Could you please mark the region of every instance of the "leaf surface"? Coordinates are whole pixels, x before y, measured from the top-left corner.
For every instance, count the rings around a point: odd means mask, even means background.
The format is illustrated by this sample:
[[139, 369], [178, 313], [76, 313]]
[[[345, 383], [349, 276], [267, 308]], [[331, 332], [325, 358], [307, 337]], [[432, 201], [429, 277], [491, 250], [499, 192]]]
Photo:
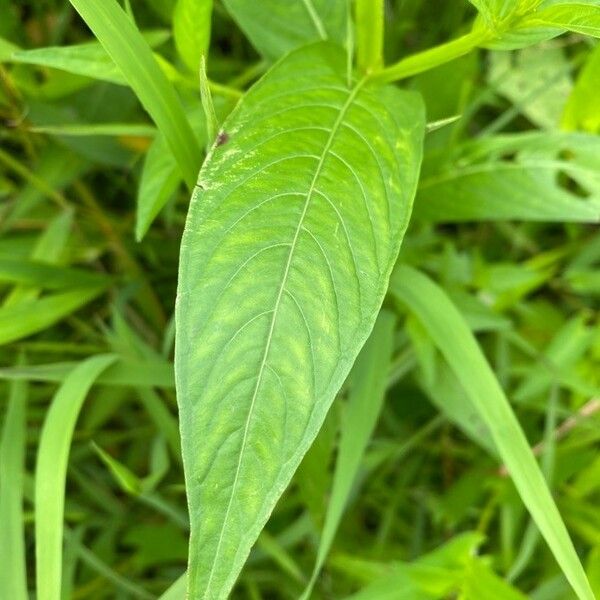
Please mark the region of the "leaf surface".
[[177, 50], [185, 64], [193, 73], [197, 75], [200, 63], [200, 57], [207, 54], [210, 39], [212, 8], [213, 4], [212, 0], [178, 0], [173, 15], [173, 27], [174, 39]]
[[442, 164], [435, 164], [435, 157], [424, 164], [424, 173], [419, 185], [418, 197], [414, 216], [428, 220], [454, 222], [481, 220], [524, 220], [554, 222], [597, 222], [600, 218], [600, 142], [597, 136], [582, 134], [546, 133], [537, 132], [498, 136], [464, 144], [447, 162], [444, 156]]
[[339, 42], [345, 39], [346, 21], [346, 0], [287, 0], [283, 3], [279, 0], [262, 0], [258, 2], [248, 2], [248, 0], [224, 0], [227, 9], [258, 51], [269, 60], [276, 60], [287, 52], [310, 42], [327, 39]]
[[363, 81], [349, 90], [345, 84], [345, 53], [328, 44], [316, 44], [291, 53], [250, 90], [227, 121], [201, 172], [190, 208], [182, 245], [176, 318], [176, 378], [191, 524], [189, 590], [191, 598], [226, 598], [251, 547], [321, 425], [331, 403], [375, 322], [409, 217], [420, 161], [424, 119], [420, 97], [389, 87], [372, 87]]

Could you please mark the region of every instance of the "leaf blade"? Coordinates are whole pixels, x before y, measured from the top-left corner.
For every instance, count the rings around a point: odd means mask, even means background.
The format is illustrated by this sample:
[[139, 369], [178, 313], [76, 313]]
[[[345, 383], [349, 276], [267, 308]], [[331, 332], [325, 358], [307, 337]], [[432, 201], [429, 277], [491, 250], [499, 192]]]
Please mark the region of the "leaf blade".
[[115, 0], [71, 0], [71, 3], [88, 25], [120, 70], [159, 129], [163, 133], [187, 183], [190, 188], [195, 184], [201, 153], [176, 92], [160, 68], [140, 33]]
[[499, 453], [510, 473], [524, 503], [527, 507], [567, 578], [581, 600], [593, 600], [594, 596], [563, 521], [527, 441], [507, 399], [477, 343], [459, 312], [443, 291], [427, 277], [415, 269], [402, 265], [397, 268], [392, 278], [391, 292], [417, 315], [448, 362], [474, 406], [488, 427]]
[[[191, 521], [189, 592], [192, 597], [225, 598], [256, 537], [324, 419], [326, 411], [372, 327], [384, 295], [388, 276], [409, 218], [425, 120], [419, 98], [388, 87], [369, 88], [364, 82], [349, 91], [345, 85], [345, 55], [328, 44], [317, 44], [289, 54], [245, 97], [223, 127], [229, 142], [214, 145], [201, 172], [188, 217], [182, 247], [177, 307], [176, 370], [185, 470], [190, 491]], [[250, 474], [261, 463], [259, 478], [262, 489], [257, 489]], [[198, 444], [196, 432], [208, 428], [214, 432]], [[246, 233], [226, 236], [242, 222]], [[294, 361], [314, 366], [298, 373]], [[316, 289], [306, 290], [307, 276]], [[375, 145], [367, 156], [369, 138]], [[264, 139], [264, 131], [279, 132]], [[278, 457], [268, 465], [269, 455]]]
[[66, 474], [69, 451], [76, 420], [87, 393], [100, 373], [116, 360], [116, 355], [100, 355], [88, 359], [77, 366], [69, 375], [54, 397], [43, 426], [38, 451], [35, 482], [35, 527], [36, 549], [36, 580], [38, 599], [43, 600], [59, 600], [61, 589], [63, 520]]

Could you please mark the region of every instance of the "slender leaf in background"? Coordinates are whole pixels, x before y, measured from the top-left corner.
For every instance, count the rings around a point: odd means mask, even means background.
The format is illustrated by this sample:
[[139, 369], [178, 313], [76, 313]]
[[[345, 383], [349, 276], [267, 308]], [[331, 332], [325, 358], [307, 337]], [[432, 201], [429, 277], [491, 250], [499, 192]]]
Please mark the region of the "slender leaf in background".
[[[173, 365], [165, 361], [139, 360], [120, 359], [98, 377], [98, 383], [109, 386], [125, 386], [145, 388], [154, 387], [171, 389], [175, 387]], [[33, 365], [0, 368], [0, 380], [16, 381], [63, 382], [76, 365], [76, 362], [63, 362], [41, 365]]]
[[[10, 62], [33, 65], [58, 69], [91, 78], [121, 85], [125, 85], [129, 82], [126, 77], [104, 48], [99, 42], [94, 41], [70, 46], [50, 47], [14, 51], [11, 55], [6, 57], [6, 62]], [[169, 33], [165, 31], [155, 31], [142, 34], [147, 44], [152, 48], [159, 46], [169, 38]]]
[[[63, 263], [65, 248], [69, 239], [73, 222], [73, 211], [68, 209], [60, 212], [57, 217], [51, 220], [42, 234], [38, 237], [30, 255], [31, 260], [51, 265]], [[42, 286], [17, 285], [3, 298], [2, 307], [7, 308], [26, 301], [33, 301], [40, 296]]]
[[488, 427], [499, 454], [507, 468], [524, 503], [540, 530], [563, 572], [580, 600], [594, 600], [594, 596], [565, 526], [539, 467], [512, 409], [483, 354], [463, 318], [443, 291], [426, 276], [408, 266], [398, 266], [393, 275], [390, 288], [393, 295], [417, 315], [444, 356], [479, 414]]
[[255, 540], [321, 425], [329, 407], [375, 322], [408, 220], [419, 166], [424, 117], [418, 96], [389, 87], [371, 87], [362, 80], [349, 90], [346, 86], [346, 58], [342, 50], [329, 44], [315, 44], [289, 54], [250, 90], [223, 126], [224, 135], [215, 143], [202, 170], [191, 205], [182, 244], [176, 319], [176, 378], [191, 527], [188, 594], [192, 597], [226, 598]]
[[96, 298], [104, 291], [105, 287], [86, 287], [70, 289], [69, 291], [52, 294], [39, 299], [27, 300], [9, 307], [0, 307], [0, 345], [6, 344], [44, 330]]
[[12, 382], [0, 438], [0, 536], [0, 565], [0, 598], [23, 600], [28, 598], [25, 556], [23, 498], [26, 442], [26, 411], [28, 390], [26, 382]]
[[173, 16], [173, 30], [175, 45], [180, 56], [187, 67], [194, 75], [198, 74], [200, 63], [200, 56], [207, 56], [210, 39], [213, 0], [177, 0]]
[[341, 43], [345, 40], [346, 30], [346, 0], [288, 0], [283, 4], [280, 0], [264, 0], [254, 3], [247, 0], [223, 0], [227, 9], [255, 47], [264, 57], [272, 61], [277, 60], [287, 52], [307, 43], [327, 39]]
[[382, 310], [372, 332], [356, 361], [350, 375], [350, 389], [347, 406], [342, 419], [341, 433], [332, 487], [324, 525], [318, 549], [316, 562], [309, 585], [301, 597], [305, 599], [310, 598], [315, 581], [325, 562], [357, 477], [361, 462], [368, 443], [372, 435], [384, 402], [387, 379], [391, 366], [396, 319], [392, 313]]
[[86, 360], [73, 369], [55, 395], [44, 422], [39, 443], [35, 479], [36, 574], [37, 596], [38, 600], [60, 600], [61, 594], [63, 526], [64, 503], [67, 466], [71, 442], [78, 415], [89, 390], [99, 375], [117, 359], [115, 355], [99, 355]]
[[148, 45], [134, 24], [115, 0], [70, 0], [72, 4], [93, 32], [118, 67], [165, 138], [171, 151], [175, 157], [185, 181], [190, 188], [194, 186], [201, 158], [200, 150], [176, 92], [162, 71], [152, 54]]
[[415, 207], [415, 217], [428, 221], [523, 220], [558, 222], [598, 222], [600, 218], [600, 138], [593, 135], [533, 132], [492, 137], [467, 143], [453, 154], [448, 162], [445, 156], [439, 165], [434, 158], [424, 164]]
[[153, 126], [144, 124], [109, 123], [91, 124], [67, 124], [31, 127], [30, 131], [37, 133], [45, 133], [50, 135], [65, 136], [104, 136], [127, 137], [143, 137], [152, 138], [156, 135], [156, 130]]
[[28, 260], [9, 259], [0, 257], [0, 282], [7, 282], [27, 285], [39, 288], [52, 289], [70, 288], [88, 286], [96, 287], [109, 284], [109, 280], [105, 275], [86, 270], [52, 265], [46, 263]]
[[586, 62], [579, 74], [573, 90], [566, 103], [562, 119], [562, 128], [568, 130], [577, 130], [595, 133], [600, 133], [600, 105], [597, 101], [597, 91], [600, 87], [600, 44], [598, 44], [588, 57]]

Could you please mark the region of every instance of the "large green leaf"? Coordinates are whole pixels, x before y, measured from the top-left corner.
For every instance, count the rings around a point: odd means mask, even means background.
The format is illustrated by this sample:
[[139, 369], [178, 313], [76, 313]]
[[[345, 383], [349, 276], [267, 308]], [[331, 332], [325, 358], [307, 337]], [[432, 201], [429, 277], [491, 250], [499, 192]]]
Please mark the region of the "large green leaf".
[[314, 41], [328, 39], [340, 42], [345, 38], [346, 18], [346, 0], [285, 0], [260, 0], [260, 2], [248, 2], [248, 0], [224, 0], [225, 6], [259, 52], [270, 60], [275, 60], [287, 52], [304, 44]]
[[177, 310], [176, 377], [191, 524], [189, 592], [191, 598], [225, 598], [265, 522], [320, 427], [328, 409], [375, 322], [409, 217], [419, 165], [425, 116], [418, 96], [389, 87], [373, 87], [363, 80], [350, 89], [346, 87], [345, 53], [329, 44], [314, 44], [290, 54], [253, 87], [228, 119], [199, 176], [182, 243]]

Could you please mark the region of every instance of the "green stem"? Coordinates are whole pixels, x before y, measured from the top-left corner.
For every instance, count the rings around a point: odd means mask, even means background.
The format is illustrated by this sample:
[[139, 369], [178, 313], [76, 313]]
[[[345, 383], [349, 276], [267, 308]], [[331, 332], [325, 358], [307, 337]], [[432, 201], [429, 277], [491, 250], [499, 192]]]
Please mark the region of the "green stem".
[[387, 83], [397, 81], [417, 74], [451, 61], [468, 53], [490, 39], [491, 35], [489, 31], [482, 28], [470, 32], [454, 40], [405, 58], [374, 75], [373, 79]]
[[380, 69], [383, 65], [384, 18], [384, 0], [356, 0], [356, 27], [357, 59], [359, 69], [366, 73], [374, 72]]

